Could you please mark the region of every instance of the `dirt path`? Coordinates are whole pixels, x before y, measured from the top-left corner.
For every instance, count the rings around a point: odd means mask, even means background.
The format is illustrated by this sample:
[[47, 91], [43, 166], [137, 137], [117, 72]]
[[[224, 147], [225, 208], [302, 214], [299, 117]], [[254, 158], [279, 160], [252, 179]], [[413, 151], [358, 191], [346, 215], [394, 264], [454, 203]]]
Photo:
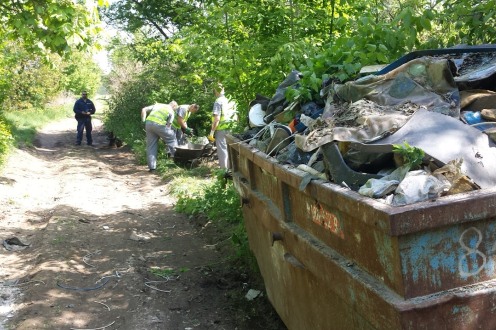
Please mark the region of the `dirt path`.
[[47, 126], [39, 135], [35, 147], [16, 151], [0, 174], [0, 242], [14, 238], [31, 245], [24, 247], [14, 244], [0, 247], [0, 329], [97, 329], [166, 329], [285, 329], [263, 296], [248, 301], [245, 296], [249, 289], [264, 290], [248, 276], [231, 270], [220, 246], [227, 239], [208, 227], [173, 211], [171, 198], [167, 196], [167, 185], [155, 174], [150, 174], [145, 166], [137, 165], [131, 153], [124, 148], [116, 149], [108, 148], [106, 137], [99, 121], [95, 120], [94, 147], [74, 145], [75, 135], [75, 119], [69, 118]]

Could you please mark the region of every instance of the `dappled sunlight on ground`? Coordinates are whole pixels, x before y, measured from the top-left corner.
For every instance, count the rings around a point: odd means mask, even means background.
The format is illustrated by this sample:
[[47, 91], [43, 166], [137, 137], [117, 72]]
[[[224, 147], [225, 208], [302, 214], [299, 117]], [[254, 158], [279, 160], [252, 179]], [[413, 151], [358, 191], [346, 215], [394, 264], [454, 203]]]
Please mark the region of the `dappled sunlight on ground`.
[[31, 329], [103, 328], [110, 325], [116, 329], [257, 329], [252, 326], [243, 326], [248, 318], [234, 312], [238, 307], [232, 306], [234, 296], [243, 297], [247, 279], [233, 279], [228, 287], [224, 284], [230, 275], [226, 256], [220, 255], [218, 242], [227, 242], [228, 238], [217, 239], [217, 231], [198, 227], [191, 218], [174, 212], [172, 199], [167, 195], [168, 188], [158, 175], [148, 173], [146, 166], [137, 165], [132, 154], [124, 149], [109, 148], [100, 122], [95, 120], [94, 147], [74, 145], [76, 120], [69, 118], [50, 125], [39, 135], [34, 148], [18, 150], [10, 158], [5, 169], [0, 175], [0, 230], [1, 240], [14, 237], [30, 245], [18, 251], [0, 250], [0, 292], [5, 299], [0, 304], [0, 330], [7, 321], [10, 328], [18, 330]]

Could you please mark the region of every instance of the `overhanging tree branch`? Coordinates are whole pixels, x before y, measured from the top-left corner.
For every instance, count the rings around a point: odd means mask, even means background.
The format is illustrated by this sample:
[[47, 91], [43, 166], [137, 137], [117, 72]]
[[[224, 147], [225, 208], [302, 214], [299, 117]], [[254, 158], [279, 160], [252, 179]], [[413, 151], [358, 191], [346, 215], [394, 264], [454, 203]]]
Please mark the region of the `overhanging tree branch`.
[[169, 39], [170, 37], [169, 36], [161, 26], [153, 19], [148, 15], [147, 16], [147, 12], [142, 3], [136, 0], [131, 0], [132, 3], [134, 3], [139, 13], [143, 18], [143, 19], [151, 24], [165, 39]]
[[158, 24], [153, 21], [149, 19], [146, 20], [148, 21], [157, 29], [160, 34], [164, 36], [165, 39], [169, 39], [169, 37], [165, 32]]

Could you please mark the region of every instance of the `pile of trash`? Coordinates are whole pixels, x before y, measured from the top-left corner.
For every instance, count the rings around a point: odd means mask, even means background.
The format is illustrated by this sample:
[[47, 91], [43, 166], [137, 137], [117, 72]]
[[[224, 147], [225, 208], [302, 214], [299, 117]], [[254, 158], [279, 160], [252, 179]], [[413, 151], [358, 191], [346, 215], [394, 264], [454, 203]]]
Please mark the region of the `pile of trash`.
[[[376, 72], [342, 84], [327, 82], [320, 92], [321, 99], [304, 103], [287, 101], [284, 96], [287, 88], [297, 88], [301, 73], [294, 71], [279, 85], [272, 99], [259, 95], [250, 103], [249, 128], [237, 137], [284, 164], [290, 164], [308, 172], [308, 180], [303, 180], [301, 190], [313, 179], [323, 179], [350, 188], [365, 196], [377, 199], [391, 205], [404, 205], [458, 193], [495, 187], [496, 180], [496, 45], [486, 45], [475, 47], [461, 47], [412, 53]], [[414, 153], [423, 155], [417, 164], [410, 163], [407, 156]]]

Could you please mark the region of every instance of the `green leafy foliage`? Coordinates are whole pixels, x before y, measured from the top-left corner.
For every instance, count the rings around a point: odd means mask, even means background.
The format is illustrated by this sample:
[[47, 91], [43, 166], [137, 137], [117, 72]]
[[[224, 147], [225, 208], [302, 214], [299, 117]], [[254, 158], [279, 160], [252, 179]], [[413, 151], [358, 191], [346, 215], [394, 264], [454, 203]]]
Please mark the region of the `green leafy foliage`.
[[422, 149], [409, 145], [405, 140], [402, 145], [398, 144], [393, 145], [393, 153], [398, 154], [401, 158], [403, 163], [410, 166], [411, 169], [415, 169], [419, 167], [423, 160], [425, 153]]
[[232, 231], [231, 241], [236, 248], [236, 257], [240, 260], [246, 264], [252, 269], [257, 269], [257, 263], [255, 258], [250, 248], [249, 243], [247, 232], [243, 222], [239, 222], [239, 223], [235, 225]]
[[[176, 210], [187, 214], [196, 215], [203, 214], [211, 221], [216, 222], [230, 237], [231, 242], [235, 247], [236, 257], [241, 261], [253, 268], [255, 265], [255, 260], [249, 248], [247, 235], [244, 226], [239, 197], [235, 189], [232, 181], [225, 179], [225, 170], [218, 170], [214, 173], [215, 178], [204, 179], [200, 185], [198, 178], [186, 185], [184, 181], [174, 181], [172, 185], [176, 187], [171, 190], [172, 194], [177, 197]], [[178, 188], [176, 183], [182, 182]]]
[[[246, 105], [258, 94], [271, 96], [275, 88], [293, 68], [299, 70], [303, 76], [298, 87], [288, 91], [287, 99], [304, 101], [319, 98], [319, 91], [327, 80], [343, 82], [355, 77], [360, 68], [367, 65], [388, 63], [411, 50], [442, 47], [459, 43], [470, 43], [494, 39], [494, 31], [488, 27], [494, 20], [495, 9], [486, 1], [440, 2], [435, 3], [415, 0], [399, 3], [387, 1], [322, 2], [250, 1], [206, 1], [196, 8], [190, 1], [174, 1], [167, 4], [158, 0], [146, 0], [139, 3], [129, 2], [115, 3], [108, 12], [108, 21], [135, 34], [135, 41], [132, 46], [133, 56], [164, 77], [161, 82], [170, 92], [181, 94], [181, 90], [189, 92], [189, 98], [202, 100], [203, 109], [211, 106], [209, 84], [221, 80], [228, 92], [239, 103], [240, 118], [245, 119], [249, 109]], [[456, 20], [446, 20], [451, 14], [460, 18], [460, 27], [454, 28]], [[478, 8], [477, 14], [471, 15], [463, 8]], [[469, 28], [474, 25], [485, 30]]]
[[79, 95], [84, 90], [88, 91], [90, 95], [94, 95], [101, 84], [102, 78], [102, 69], [94, 62], [89, 53], [74, 51], [71, 57], [71, 60], [67, 62], [62, 66], [63, 78], [63, 90]]
[[152, 36], [157, 37], [168, 38], [175, 31], [171, 31], [171, 25], [178, 28], [185, 27], [192, 24], [195, 12], [199, 12], [200, 8], [196, 7], [191, 1], [171, 0], [168, 1], [124, 1], [112, 4], [109, 8], [104, 9], [105, 15], [109, 23], [114, 22], [126, 22], [126, 28], [133, 33], [142, 30], [149, 30], [153, 29]]
[[22, 43], [5, 42], [0, 45], [0, 70], [4, 71], [4, 75], [0, 76], [0, 90], [2, 91], [0, 100], [4, 110], [18, 110], [33, 107], [38, 107], [42, 106], [59, 93], [62, 88], [61, 81], [63, 80], [61, 71], [57, 69], [57, 65], [61, 63], [59, 57], [55, 55], [49, 56], [51, 63], [47, 62], [46, 59], [38, 55], [32, 54], [26, 49]]
[[34, 107], [42, 108], [51, 100], [65, 91], [73, 92], [79, 94], [81, 90], [85, 89], [92, 93], [96, 91], [100, 83], [101, 70], [91, 59], [80, 54], [64, 61], [58, 54], [52, 54], [45, 56], [31, 53], [22, 42], [6, 42], [0, 43], [0, 72], [4, 74], [0, 76], [0, 104], [5, 111], [18, 111]]
[[[48, 102], [64, 91], [75, 90], [79, 93], [79, 88], [72, 88], [75, 84], [75, 76], [63, 70], [73, 63], [83, 66], [92, 71], [85, 74], [85, 88], [95, 92], [99, 85], [99, 79], [100, 73], [97, 67], [89, 65], [84, 61], [77, 61], [69, 56], [74, 49], [89, 49], [94, 45], [98, 45], [96, 37], [99, 31], [99, 25], [98, 6], [108, 5], [108, 0], [90, 0], [86, 1], [54, 0], [39, 1], [35, 0], [18, 0], [6, 2], [0, 5], [0, 14], [2, 21], [0, 28], [0, 107], [6, 116], [13, 111], [28, 111], [27, 115], [32, 114], [32, 108], [43, 109]], [[14, 124], [11, 129], [23, 131]]]
[[63, 54], [74, 48], [82, 48], [93, 43], [95, 37], [99, 31], [98, 22], [99, 24], [98, 6], [108, 6], [108, 0], [87, 0], [83, 2], [68, 0], [46, 0], [42, 1], [32, 0], [18, 0], [7, 2], [0, 6], [0, 17], [2, 17], [2, 24], [0, 24], [0, 34], [7, 40], [23, 41], [28, 49], [32, 52], [38, 53], [47, 51]]
[[10, 128], [9, 127], [5, 118], [0, 114], [0, 166], [2, 165], [5, 159], [5, 158], [8, 153], [13, 141], [13, 139]]
[[218, 170], [216, 180], [208, 182], [200, 186], [202, 188], [196, 191], [183, 193], [178, 195], [178, 201], [175, 207], [177, 211], [195, 215], [201, 213], [207, 215], [208, 219], [219, 221], [224, 221], [236, 223], [241, 221], [242, 219], [239, 197], [231, 181], [224, 178], [225, 171]]
[[[152, 80], [143, 81], [138, 78], [133, 81], [129, 81], [122, 84], [122, 87], [119, 93], [112, 95], [109, 101], [109, 111], [105, 113], [104, 122], [107, 131], [112, 132], [127, 144], [131, 146], [142, 143], [145, 135], [144, 127], [140, 117], [141, 109], [145, 106], [156, 103], [152, 98], [151, 92], [155, 87], [155, 82]], [[169, 103], [166, 100], [162, 101], [159, 103]]]

